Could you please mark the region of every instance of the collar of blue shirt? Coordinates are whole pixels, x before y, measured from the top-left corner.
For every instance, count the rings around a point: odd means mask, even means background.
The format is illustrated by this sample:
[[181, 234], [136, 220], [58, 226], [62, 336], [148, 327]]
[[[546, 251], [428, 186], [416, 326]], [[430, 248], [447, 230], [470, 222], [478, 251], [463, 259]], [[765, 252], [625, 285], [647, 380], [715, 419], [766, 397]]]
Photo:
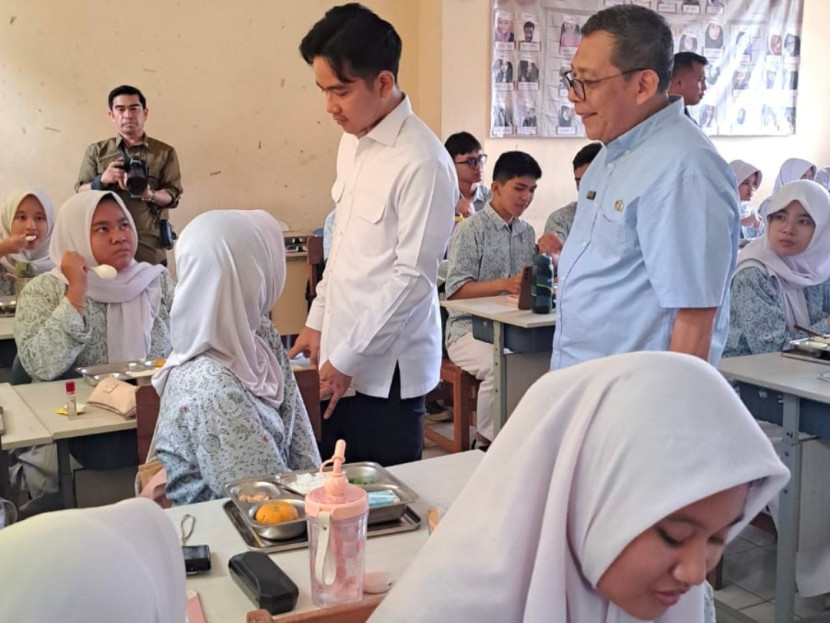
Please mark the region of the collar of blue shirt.
[[669, 97], [670, 104], [606, 145], [607, 154], [605, 162], [611, 162], [642, 144], [654, 130], [664, 124], [673, 122], [675, 118], [683, 115], [684, 103], [681, 96], [673, 95]]
[[408, 96], [404, 95], [403, 100], [364, 137], [388, 146], [394, 145], [405, 121], [412, 113], [411, 105]]

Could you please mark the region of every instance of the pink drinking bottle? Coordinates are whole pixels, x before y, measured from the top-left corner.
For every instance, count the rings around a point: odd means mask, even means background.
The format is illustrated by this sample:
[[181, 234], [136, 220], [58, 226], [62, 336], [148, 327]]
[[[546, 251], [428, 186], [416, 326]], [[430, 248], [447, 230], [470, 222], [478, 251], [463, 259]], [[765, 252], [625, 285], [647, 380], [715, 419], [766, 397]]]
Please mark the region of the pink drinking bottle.
[[[368, 496], [365, 490], [350, 483], [340, 469], [345, 459], [345, 441], [337, 440], [334, 456], [321, 466], [320, 473], [325, 475], [325, 485], [311, 491], [305, 497], [305, 508], [308, 524], [312, 602], [319, 607], [328, 607], [360, 601], [363, 596], [363, 581], [365, 562], [365, 548], [368, 512]], [[322, 472], [323, 468], [330, 463], [334, 466], [330, 472]]]

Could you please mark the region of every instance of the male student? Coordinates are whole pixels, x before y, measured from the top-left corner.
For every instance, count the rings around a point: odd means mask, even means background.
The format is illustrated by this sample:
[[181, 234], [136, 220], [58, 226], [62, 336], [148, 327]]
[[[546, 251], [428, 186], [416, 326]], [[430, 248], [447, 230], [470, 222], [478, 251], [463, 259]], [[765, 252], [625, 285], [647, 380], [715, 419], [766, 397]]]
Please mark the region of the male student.
[[[558, 253], [568, 236], [575, 217], [577, 206], [577, 201], [573, 201], [567, 205], [551, 213], [546, 222], [544, 232], [538, 242], [539, 250], [550, 255]], [[581, 179], [602, 147], [602, 143], [594, 142], [585, 146], [578, 151], [572, 162], [573, 170], [577, 191], [579, 191]]]
[[[371, 460], [386, 465], [419, 460], [422, 452], [425, 395], [438, 384], [441, 358], [441, 335], [436, 278], [453, 223], [453, 208], [458, 198], [457, 178], [449, 154], [431, 130], [412, 112], [410, 101], [396, 83], [402, 42], [392, 25], [357, 3], [331, 8], [303, 39], [299, 49], [305, 61], [313, 68], [316, 84], [324, 95], [327, 111], [344, 131], [339, 147], [332, 196], [336, 204], [334, 237], [324, 276], [304, 328], [290, 354], [305, 353], [319, 369], [321, 396], [330, 398], [322, 426], [321, 455], [331, 457], [336, 440], [345, 439], [348, 461]], [[357, 395], [342, 398], [351, 385]]]
[[[534, 256], [535, 234], [532, 226], [520, 218], [532, 201], [542, 172], [537, 162], [527, 153], [512, 150], [501, 155], [495, 164], [491, 189], [493, 195], [490, 204], [457, 226], [450, 243], [448, 271], [445, 290], [448, 299], [476, 298], [504, 294], [519, 294], [522, 268], [530, 264]], [[479, 341], [472, 336], [472, 316], [450, 310], [447, 324], [446, 339], [448, 355], [453, 362], [480, 380], [477, 403], [477, 442], [485, 448], [493, 438], [492, 406], [493, 400], [493, 350], [491, 344]]]

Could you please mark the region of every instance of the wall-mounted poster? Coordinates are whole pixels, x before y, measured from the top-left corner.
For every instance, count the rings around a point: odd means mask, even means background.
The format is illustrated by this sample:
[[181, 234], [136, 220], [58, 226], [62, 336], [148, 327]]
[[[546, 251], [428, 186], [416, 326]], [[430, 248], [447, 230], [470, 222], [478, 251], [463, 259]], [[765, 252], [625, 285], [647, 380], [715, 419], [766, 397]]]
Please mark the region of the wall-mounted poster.
[[600, 10], [617, 4], [638, 4], [659, 12], [672, 28], [675, 52], [688, 51], [703, 55], [707, 60], [706, 74], [707, 90], [701, 103], [688, 109], [691, 116], [707, 134], [781, 136], [795, 133], [803, 8], [804, 0], [493, 0], [490, 136], [585, 137], [584, 128], [568, 95], [568, 86], [561, 73], [568, 70], [581, 38], [583, 25], [591, 15]]

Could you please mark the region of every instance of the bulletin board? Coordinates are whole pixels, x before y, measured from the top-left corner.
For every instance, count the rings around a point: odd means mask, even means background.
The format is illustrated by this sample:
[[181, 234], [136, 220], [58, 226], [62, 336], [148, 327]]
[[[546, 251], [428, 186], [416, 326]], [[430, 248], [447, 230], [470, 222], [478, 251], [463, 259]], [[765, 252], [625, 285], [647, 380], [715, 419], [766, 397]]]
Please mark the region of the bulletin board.
[[640, 4], [658, 12], [669, 22], [673, 35], [675, 52], [692, 51], [707, 57], [706, 77], [707, 90], [701, 104], [689, 108], [689, 113], [707, 134], [715, 136], [787, 136], [795, 133], [803, 8], [803, 0], [493, 0], [491, 43], [492, 54], [491, 69], [490, 137], [494, 138], [519, 136], [552, 138], [585, 137], [585, 131], [568, 98], [568, 89], [560, 71], [568, 68], [579, 44], [582, 27], [590, 16], [600, 10], [617, 4]]

